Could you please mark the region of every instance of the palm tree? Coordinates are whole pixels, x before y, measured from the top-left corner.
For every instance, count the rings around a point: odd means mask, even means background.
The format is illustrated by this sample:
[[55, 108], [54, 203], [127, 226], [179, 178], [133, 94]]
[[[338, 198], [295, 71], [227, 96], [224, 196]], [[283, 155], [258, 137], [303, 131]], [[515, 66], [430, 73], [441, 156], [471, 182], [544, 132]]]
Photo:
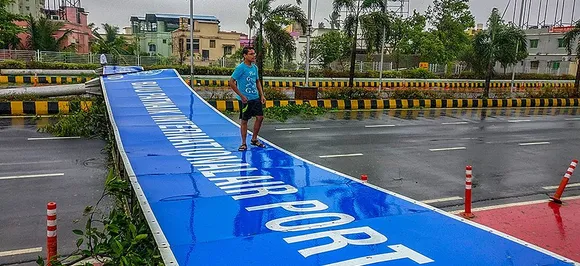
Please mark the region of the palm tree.
[[[290, 34], [282, 29], [283, 24], [297, 23], [301, 25], [302, 29], [306, 29], [307, 23], [306, 16], [298, 5], [285, 4], [275, 7], [271, 6], [275, 0], [253, 0], [250, 4], [250, 8], [253, 15], [247, 21], [251, 28], [257, 28], [256, 46], [257, 58], [257, 63], [259, 70], [259, 77], [262, 81], [263, 73], [263, 69], [265, 53], [264, 48], [266, 40], [271, 46], [271, 53], [273, 57], [275, 70], [279, 71], [283, 57], [290, 58], [295, 50], [295, 45]], [[297, 4], [301, 4], [301, 0], [296, 0]]]
[[[527, 47], [527, 42], [523, 31], [512, 24], [506, 25], [501, 17], [497, 8], [494, 7], [488, 21], [488, 28], [476, 34], [473, 41], [473, 45], [476, 58], [474, 60], [479, 67], [475, 68], [486, 72], [484, 97], [489, 97], [489, 92], [490, 84], [493, 73], [493, 68], [497, 62], [503, 65], [512, 65], [524, 59], [528, 56]], [[514, 53], [515, 49], [520, 52]]]
[[18, 34], [24, 31], [21, 27], [15, 24], [14, 21], [21, 21], [25, 19], [23, 16], [16, 14], [10, 13], [7, 6], [14, 1], [8, 0], [0, 0], [0, 49], [15, 48], [19, 45], [20, 41]]
[[56, 33], [64, 26], [63, 22], [52, 21], [45, 17], [41, 17], [38, 19], [36, 19], [30, 15], [27, 18], [28, 27], [27, 25], [28, 41], [28, 49], [32, 50], [53, 51], [60, 51], [64, 48], [63, 45], [64, 41], [68, 38], [68, 36], [72, 31], [67, 29], [62, 36], [58, 38], [55, 38]]
[[340, 29], [340, 20], [339, 22], [340, 17], [340, 13], [335, 10], [330, 14], [328, 18], [325, 18], [325, 20], [329, 23], [332, 30], [336, 29]]
[[[379, 7], [384, 11], [384, 5], [383, 0], [333, 0], [333, 4], [334, 12], [338, 13], [345, 9], [348, 13], [344, 21], [344, 29], [346, 33], [352, 40], [351, 49], [349, 83], [349, 87], [354, 87], [354, 78], [356, 55], [357, 42], [359, 25], [361, 24], [361, 17], [364, 13], [366, 9], [373, 9]], [[381, 35], [382, 33], [382, 27], [383, 23], [381, 20]], [[364, 23], [370, 26], [371, 23]]]
[[365, 0], [363, 3], [363, 7], [367, 8], [368, 12], [360, 16], [360, 25], [367, 48], [368, 53], [377, 52], [381, 53], [381, 46], [383, 43], [383, 38], [387, 39], [390, 36], [392, 15], [386, 12], [387, 7], [383, 0]]
[[93, 34], [95, 38], [95, 41], [92, 45], [92, 51], [99, 54], [112, 54], [114, 59], [119, 59], [121, 55], [125, 55], [132, 54], [127, 50], [130, 50], [126, 40], [121, 37], [118, 33], [120, 27], [114, 26], [106, 23], [102, 25], [105, 32], [104, 34], [99, 33], [97, 28], [93, 28]]
[[[572, 52], [573, 41], [575, 41], [580, 34], [580, 21], [578, 21], [574, 26], [574, 28], [570, 31], [565, 34], [564, 38], [564, 42], [569, 55], [573, 53]], [[575, 79], [576, 96], [580, 97], [580, 64], [578, 64]], [[580, 41], [576, 41], [576, 59], [580, 59]]]
[[93, 46], [93, 51], [97, 53], [114, 54], [126, 54], [127, 42], [123, 38], [118, 35], [119, 27], [115, 26], [106, 23], [102, 25], [105, 32], [104, 35], [98, 32], [98, 28], [93, 29], [93, 35], [95, 36], [96, 40]]

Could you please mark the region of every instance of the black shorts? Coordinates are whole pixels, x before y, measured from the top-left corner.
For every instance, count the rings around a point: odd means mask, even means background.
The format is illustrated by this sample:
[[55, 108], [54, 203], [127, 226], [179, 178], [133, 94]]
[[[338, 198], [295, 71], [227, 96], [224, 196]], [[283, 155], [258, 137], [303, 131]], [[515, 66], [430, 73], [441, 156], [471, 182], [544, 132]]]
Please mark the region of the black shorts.
[[254, 100], [250, 100], [245, 104], [240, 101], [240, 105], [241, 109], [239, 118], [243, 120], [248, 120], [256, 116], [263, 116], [263, 107], [261, 102], [259, 98]]

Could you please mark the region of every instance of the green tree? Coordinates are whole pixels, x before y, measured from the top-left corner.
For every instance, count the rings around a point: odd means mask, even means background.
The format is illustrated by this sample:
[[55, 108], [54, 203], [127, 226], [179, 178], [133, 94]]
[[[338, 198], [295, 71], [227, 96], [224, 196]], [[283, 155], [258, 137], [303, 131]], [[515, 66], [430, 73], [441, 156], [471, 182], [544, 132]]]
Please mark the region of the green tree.
[[427, 16], [429, 22], [434, 28], [433, 32], [444, 46], [444, 54], [441, 55], [440, 61], [446, 64], [457, 59], [470, 44], [470, 40], [465, 30], [470, 27], [474, 27], [474, 18], [469, 9], [469, 0], [435, 0], [432, 6], [428, 7]]
[[[284, 31], [282, 27], [284, 24], [297, 23], [301, 25], [302, 29], [306, 29], [307, 25], [307, 21], [305, 13], [297, 5], [285, 4], [276, 7], [272, 6], [275, 0], [253, 0], [249, 5], [252, 15], [247, 22], [251, 28], [257, 28], [257, 35], [255, 45], [257, 56], [257, 63], [259, 70], [259, 77], [261, 82], [263, 79], [263, 72], [264, 60], [266, 56], [265, 45], [267, 41], [271, 47], [270, 55], [274, 62], [274, 71], [280, 71], [284, 57], [291, 58], [296, 49], [292, 38], [288, 32]], [[297, 0], [297, 4], [301, 4], [301, 1]]]
[[340, 20], [339, 22], [340, 17], [340, 13], [336, 12], [338, 11], [334, 11], [328, 16], [330, 17], [324, 19], [330, 24], [331, 29], [340, 29]]
[[360, 17], [364, 12], [365, 7], [371, 7], [371, 1], [374, 2], [377, 0], [333, 0], [333, 7], [335, 12], [340, 12], [345, 9], [348, 13], [344, 21], [344, 29], [348, 37], [351, 38], [350, 60], [349, 79], [349, 87], [354, 87], [354, 78], [356, 55], [358, 30], [360, 22]]
[[[487, 24], [488, 28], [476, 34], [473, 41], [474, 53], [474, 61], [479, 62], [475, 64], [477, 69], [481, 70], [485, 69], [486, 78], [485, 81], [485, 90], [484, 95], [489, 98], [489, 91], [491, 79], [493, 75], [493, 69], [497, 62], [505, 66], [515, 64], [527, 57], [527, 43], [524, 32], [512, 24], [506, 24], [501, 17], [497, 8], [493, 8]], [[515, 54], [516, 46], [519, 46], [519, 52]]]
[[[570, 31], [566, 33], [564, 37], [564, 41], [568, 54], [572, 54], [573, 41], [574, 43], [578, 38], [579, 35], [580, 37], [580, 21], [578, 21], [574, 26], [574, 28]], [[580, 63], [577, 67], [576, 75], [575, 80], [576, 95], [580, 97]], [[580, 59], [580, 42], [576, 41], [576, 59]]]
[[91, 48], [93, 52], [101, 54], [111, 54], [115, 55], [128, 54], [132, 54], [128, 50], [129, 46], [125, 40], [119, 34], [119, 27], [115, 26], [106, 23], [102, 24], [104, 32], [104, 34], [99, 33], [97, 28], [93, 28], [93, 36], [96, 38]]
[[14, 1], [12, 0], [0, 0], [0, 48], [4, 49], [11, 48], [16, 48], [20, 42], [20, 40], [17, 35], [20, 33], [24, 32], [24, 29], [14, 24], [14, 21], [21, 21], [25, 19], [21, 16], [16, 14], [9, 13], [7, 9], [8, 5]]
[[350, 50], [350, 39], [343, 33], [339, 31], [331, 31], [321, 35], [312, 41], [311, 54], [311, 58], [317, 60], [322, 63], [323, 68], [330, 69], [330, 64], [338, 60], [341, 60], [347, 58]]
[[45, 17], [41, 17], [36, 19], [30, 15], [27, 18], [28, 26], [26, 30], [28, 34], [28, 49], [32, 50], [51, 51], [60, 51], [66, 48], [62, 45], [67, 39], [69, 35], [72, 31], [70, 29], [65, 31], [62, 36], [56, 38], [55, 36], [60, 29], [64, 26], [64, 22], [52, 21]]

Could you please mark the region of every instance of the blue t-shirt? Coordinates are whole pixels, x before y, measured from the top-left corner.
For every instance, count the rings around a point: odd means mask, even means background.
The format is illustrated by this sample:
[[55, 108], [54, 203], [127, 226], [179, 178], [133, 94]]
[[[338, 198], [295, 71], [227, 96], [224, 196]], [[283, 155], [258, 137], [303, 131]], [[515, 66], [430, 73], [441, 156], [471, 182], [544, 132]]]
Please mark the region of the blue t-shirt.
[[[235, 69], [231, 77], [237, 82], [237, 86], [241, 93], [249, 100], [259, 99], [259, 95], [256, 83], [258, 79], [258, 70], [257, 66], [253, 63], [250, 67], [244, 63], [240, 63]], [[236, 93], [236, 97], [239, 101], [240, 98]]]

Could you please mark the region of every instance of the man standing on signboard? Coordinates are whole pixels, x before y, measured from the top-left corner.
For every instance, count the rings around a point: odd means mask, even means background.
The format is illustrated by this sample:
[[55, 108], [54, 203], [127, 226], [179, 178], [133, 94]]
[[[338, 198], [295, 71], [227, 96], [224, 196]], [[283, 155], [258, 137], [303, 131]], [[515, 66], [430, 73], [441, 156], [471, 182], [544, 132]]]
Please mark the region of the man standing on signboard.
[[266, 101], [258, 75], [258, 67], [254, 64], [255, 58], [255, 51], [253, 47], [244, 47], [242, 51], [244, 61], [236, 67], [230, 79], [229, 84], [231, 88], [236, 94], [236, 98], [241, 101], [241, 109], [240, 113], [241, 125], [240, 131], [241, 133], [242, 143], [238, 150], [243, 151], [247, 150], [246, 138], [247, 134], [248, 120], [256, 116], [251, 143], [251, 145], [262, 148], [267, 147], [257, 139], [263, 120], [263, 105]]

